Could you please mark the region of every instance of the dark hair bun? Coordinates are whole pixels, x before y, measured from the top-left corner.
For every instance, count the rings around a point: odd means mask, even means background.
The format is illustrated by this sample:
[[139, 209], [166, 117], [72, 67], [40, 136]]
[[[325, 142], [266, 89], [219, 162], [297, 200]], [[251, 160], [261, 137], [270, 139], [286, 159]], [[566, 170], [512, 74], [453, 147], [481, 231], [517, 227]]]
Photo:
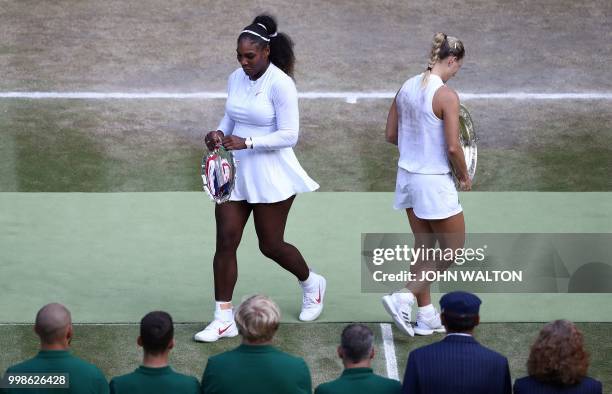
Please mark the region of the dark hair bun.
[[270, 15], [264, 14], [260, 14], [254, 19], [252, 23], [254, 24], [258, 24], [259, 23], [264, 25], [267, 31], [268, 35], [272, 35], [276, 33], [277, 31], [277, 23], [275, 19], [275, 18]]

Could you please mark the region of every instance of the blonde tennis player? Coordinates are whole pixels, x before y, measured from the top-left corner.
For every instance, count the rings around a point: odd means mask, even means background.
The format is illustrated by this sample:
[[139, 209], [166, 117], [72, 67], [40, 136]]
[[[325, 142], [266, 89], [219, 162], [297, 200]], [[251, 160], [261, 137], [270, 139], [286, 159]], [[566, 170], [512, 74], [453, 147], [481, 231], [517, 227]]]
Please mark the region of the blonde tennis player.
[[[415, 248], [434, 248], [437, 242], [442, 250], [449, 248], [453, 250], [463, 247], [465, 239], [464, 217], [451, 171], [454, 170], [459, 182], [459, 188], [464, 191], [471, 191], [471, 184], [462, 148], [459, 141], [459, 115], [460, 101], [457, 93], [445, 84], [461, 69], [465, 52], [462, 41], [442, 33], [435, 33], [428, 65], [425, 72], [407, 80], [396, 95], [389, 111], [386, 128], [386, 140], [398, 146], [400, 155], [398, 164], [394, 208], [406, 210], [410, 226], [415, 237]], [[444, 332], [439, 314], [431, 303], [430, 288], [431, 282], [420, 279], [423, 271], [447, 269], [452, 263], [452, 255], [448, 261], [420, 259], [411, 268], [416, 280], [407, 283], [405, 289], [383, 297], [383, 305], [401, 331], [409, 335], [430, 335], [436, 332]], [[418, 306], [416, 321], [413, 327], [411, 314], [415, 301]]]

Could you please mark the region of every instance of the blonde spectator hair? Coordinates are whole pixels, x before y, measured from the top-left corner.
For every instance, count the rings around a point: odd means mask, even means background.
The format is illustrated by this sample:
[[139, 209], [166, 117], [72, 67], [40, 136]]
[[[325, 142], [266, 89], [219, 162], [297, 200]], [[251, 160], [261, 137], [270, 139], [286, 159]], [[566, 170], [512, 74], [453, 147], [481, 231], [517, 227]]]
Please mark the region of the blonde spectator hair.
[[271, 340], [279, 327], [280, 317], [280, 311], [278, 306], [269, 298], [263, 295], [253, 295], [242, 302], [237, 309], [235, 316], [235, 320], [240, 333], [245, 339], [254, 342], [265, 342]]
[[447, 36], [445, 33], [439, 32], [434, 35], [427, 69], [424, 74], [422, 82], [422, 87], [426, 86], [433, 68], [435, 64], [441, 60], [445, 59], [449, 56], [454, 56], [458, 59], [462, 59], [466, 53], [462, 42], [457, 37]]

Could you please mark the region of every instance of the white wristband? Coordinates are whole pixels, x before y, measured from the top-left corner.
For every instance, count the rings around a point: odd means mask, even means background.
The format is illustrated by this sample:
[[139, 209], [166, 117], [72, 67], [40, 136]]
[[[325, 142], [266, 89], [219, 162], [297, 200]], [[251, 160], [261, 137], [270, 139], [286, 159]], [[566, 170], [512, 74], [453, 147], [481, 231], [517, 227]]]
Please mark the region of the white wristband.
[[245, 139], [245, 144], [247, 149], [253, 149], [253, 142], [251, 137], [249, 137]]

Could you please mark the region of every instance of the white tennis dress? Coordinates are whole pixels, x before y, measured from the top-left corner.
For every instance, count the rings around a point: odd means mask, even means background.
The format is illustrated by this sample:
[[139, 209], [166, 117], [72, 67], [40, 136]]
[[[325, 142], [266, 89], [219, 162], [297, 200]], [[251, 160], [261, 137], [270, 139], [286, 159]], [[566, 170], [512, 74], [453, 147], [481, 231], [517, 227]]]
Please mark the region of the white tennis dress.
[[423, 74], [419, 74], [406, 81], [398, 93], [396, 100], [398, 115], [398, 146], [400, 154], [396, 184], [394, 209], [412, 208], [417, 218], [433, 220], [447, 218], [463, 211], [459, 202], [458, 195], [451, 173], [451, 169], [447, 153], [447, 146], [445, 138], [443, 121], [438, 118], [433, 111], [433, 98], [437, 90], [445, 84], [439, 76], [431, 74], [425, 87], [421, 87]]
[[298, 193], [314, 191], [320, 186], [309, 177], [299, 163], [292, 148], [298, 142], [299, 126], [299, 116], [297, 90], [292, 79], [275, 65], [270, 64], [264, 74], [255, 81], [250, 80], [241, 67], [234, 71], [228, 79], [228, 97], [225, 108], [225, 114], [218, 127], [226, 136], [231, 135], [252, 139], [254, 148], [233, 151], [237, 164], [235, 186], [229, 200], [236, 201], [246, 200], [250, 203], [270, 203], [282, 201]]

